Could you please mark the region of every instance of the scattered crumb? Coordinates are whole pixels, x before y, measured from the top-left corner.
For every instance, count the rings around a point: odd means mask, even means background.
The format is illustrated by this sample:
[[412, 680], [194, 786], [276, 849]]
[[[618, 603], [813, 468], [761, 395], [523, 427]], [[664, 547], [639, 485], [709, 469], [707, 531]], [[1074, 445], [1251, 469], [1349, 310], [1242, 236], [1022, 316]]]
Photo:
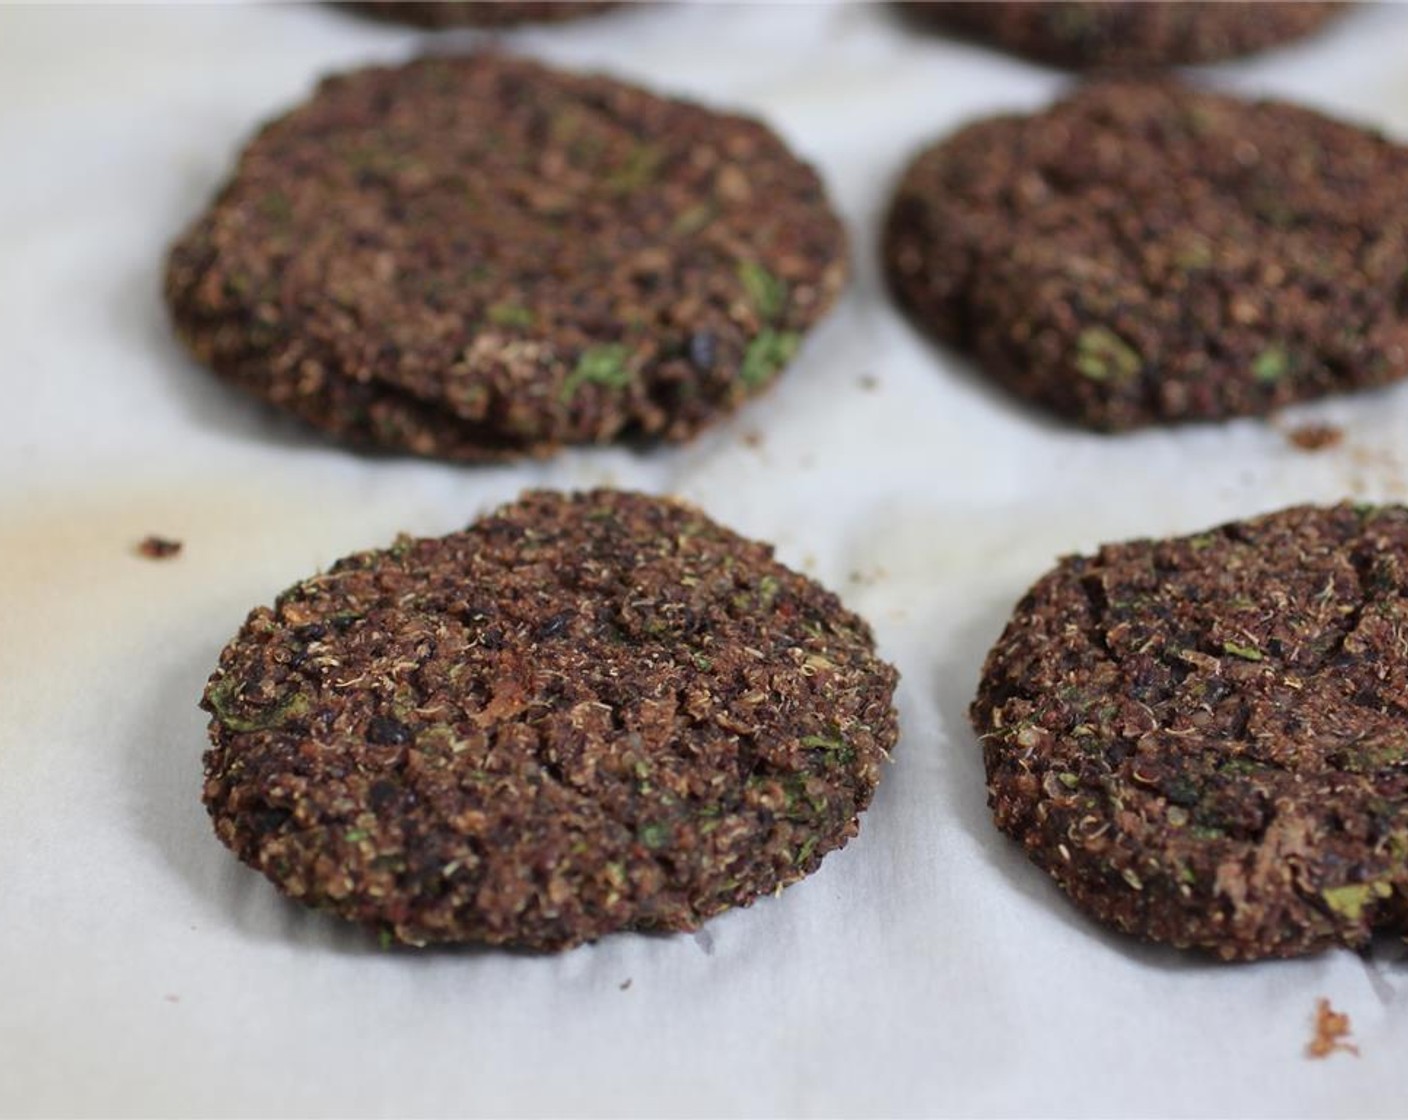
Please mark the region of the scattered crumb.
[[753, 430], [747, 430], [742, 435], [742, 441], [744, 445], [751, 449], [756, 449], [761, 447], [763, 443], [763, 437], [760, 432]]
[[154, 535], [149, 535], [137, 545], [136, 551], [140, 556], [150, 559], [166, 559], [174, 557], [182, 551], [183, 542]]
[[180, 1002], [179, 996], [172, 994], [166, 994], [163, 999], [167, 1002], [175, 1004]]
[[626, 980], [619, 984], [619, 990], [624, 991], [628, 990], [631, 986], [633, 982], [631, 978], [627, 978]]
[[1344, 434], [1342, 429], [1335, 425], [1323, 423], [1306, 423], [1290, 429], [1286, 433], [1287, 441], [1298, 449], [1309, 452], [1314, 452], [1334, 447], [1343, 442]]
[[863, 390], [870, 392], [876, 391], [880, 386], [880, 381], [875, 375], [867, 373], [860, 376], [858, 383]]
[[1393, 450], [1385, 447], [1350, 445], [1347, 452], [1349, 469], [1345, 477], [1352, 496], [1380, 501], [1408, 497], [1408, 484], [1402, 464]]
[[803, 556], [801, 563], [803, 570], [809, 572], [814, 572], [816, 568], [817, 562], [816, 558], [813, 554], [809, 553]]
[[1359, 1051], [1357, 1046], [1346, 1040], [1351, 1032], [1350, 1018], [1347, 1014], [1334, 1011], [1328, 999], [1322, 997], [1317, 1000], [1315, 1016], [1315, 1036], [1307, 1046], [1307, 1056], [1313, 1058], [1324, 1058], [1337, 1051], [1346, 1051], [1357, 1056]]
[[861, 586], [871, 586], [883, 580], [887, 574], [884, 568], [878, 566], [868, 570], [852, 570], [849, 574], [849, 582]]

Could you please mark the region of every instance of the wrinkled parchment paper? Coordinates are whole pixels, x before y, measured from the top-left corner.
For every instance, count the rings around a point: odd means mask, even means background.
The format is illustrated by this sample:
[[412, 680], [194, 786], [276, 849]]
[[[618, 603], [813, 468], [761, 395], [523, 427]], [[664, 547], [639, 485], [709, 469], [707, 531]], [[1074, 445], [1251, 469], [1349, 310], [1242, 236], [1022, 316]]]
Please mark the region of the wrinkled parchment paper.
[[[1121, 537], [1189, 530], [1301, 500], [1408, 497], [1408, 386], [1300, 409], [1277, 420], [1107, 438], [1058, 427], [986, 387], [963, 359], [924, 342], [886, 300], [875, 261], [876, 226], [892, 182], [915, 147], [978, 114], [1042, 105], [1067, 79], [1051, 71], [913, 30], [885, 7], [663, 5], [501, 36], [506, 47], [763, 115], [821, 169], [852, 232], [857, 281], [772, 394], [690, 447], [647, 453], [581, 450], [547, 463], [484, 470], [351, 455], [270, 417], [193, 366], [170, 336], [158, 292], [164, 248], [216, 188], [255, 122], [301, 98], [321, 72], [411, 55], [432, 37], [319, 7], [0, 8], [0, 769], [0, 1112], [138, 1114], [812, 1114], [1403, 1115], [1408, 1106], [1408, 966], [1399, 945], [1237, 968], [1136, 944], [1084, 920], [988, 821], [977, 745], [964, 718], [984, 654], [1018, 596], [1058, 555]], [[198, 799], [205, 717], [194, 707], [206, 675], [249, 608], [342, 554], [409, 533], [443, 534], [528, 485], [623, 485], [685, 495], [737, 530], [766, 538], [874, 622], [884, 653], [901, 667], [902, 742], [859, 838], [808, 881], [684, 937], [619, 936], [556, 958], [472, 951], [382, 952], [366, 936], [286, 902], [215, 842]], [[1361, 10], [1306, 44], [1200, 73], [1215, 84], [1291, 96], [1408, 136], [1408, 7]], [[1304, 1057], [1318, 996], [1350, 1014], [1361, 1056]], [[1343, 427], [1344, 443], [1312, 455], [1290, 446], [1287, 429], [1310, 419]], [[133, 547], [150, 532], [183, 540], [179, 558], [142, 560]], [[469, 32], [435, 40], [460, 49], [482, 39]]]

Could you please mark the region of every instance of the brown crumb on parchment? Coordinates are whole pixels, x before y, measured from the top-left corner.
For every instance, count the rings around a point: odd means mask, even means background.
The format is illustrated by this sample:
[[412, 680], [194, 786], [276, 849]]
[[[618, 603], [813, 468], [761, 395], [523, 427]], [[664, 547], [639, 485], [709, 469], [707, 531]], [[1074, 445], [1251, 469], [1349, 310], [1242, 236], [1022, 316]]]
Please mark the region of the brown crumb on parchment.
[[880, 381], [874, 374], [866, 373], [859, 378], [858, 383], [861, 389], [870, 392], [876, 391], [880, 386]]
[[1314, 1036], [1307, 1046], [1307, 1057], [1321, 1059], [1337, 1051], [1345, 1051], [1358, 1056], [1360, 1051], [1356, 1045], [1346, 1041], [1352, 1030], [1348, 1014], [1334, 1011], [1328, 999], [1322, 997], [1317, 1000], [1315, 1016]]
[[629, 990], [633, 982], [632, 978], [628, 978], [618, 985], [619, 990], [624, 991]]
[[1322, 423], [1305, 423], [1290, 429], [1286, 432], [1286, 440], [1297, 449], [1309, 452], [1314, 452], [1335, 447], [1342, 443], [1344, 436], [1343, 429], [1335, 425]]
[[169, 559], [179, 555], [183, 547], [183, 542], [173, 539], [153, 535], [149, 535], [140, 542], [136, 547], [137, 554], [148, 559]]

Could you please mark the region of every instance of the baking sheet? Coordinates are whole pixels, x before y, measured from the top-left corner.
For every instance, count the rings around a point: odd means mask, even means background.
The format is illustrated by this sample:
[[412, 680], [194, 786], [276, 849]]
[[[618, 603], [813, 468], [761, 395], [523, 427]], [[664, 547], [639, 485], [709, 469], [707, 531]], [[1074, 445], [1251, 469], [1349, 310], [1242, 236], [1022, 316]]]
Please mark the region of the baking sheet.
[[[1402, 1115], [1408, 1106], [1408, 966], [1395, 942], [1293, 962], [1230, 967], [1131, 942], [1086, 922], [988, 821], [978, 749], [963, 717], [985, 652], [1017, 597], [1058, 555], [1118, 537], [1186, 531], [1300, 500], [1407, 497], [1408, 387], [1300, 409], [1275, 421], [1101, 438], [1054, 425], [985, 387], [964, 361], [921, 340], [886, 301], [875, 261], [876, 226], [890, 185], [914, 147], [980, 113], [1041, 105], [1064, 84], [1059, 74], [910, 29], [886, 7], [662, 5], [500, 37], [508, 48], [762, 114], [820, 167], [853, 234], [856, 283], [772, 395], [689, 447], [654, 452], [578, 451], [544, 464], [485, 469], [356, 457], [269, 417], [198, 370], [171, 339], [158, 294], [163, 249], [211, 194], [255, 122], [302, 96], [321, 72], [410, 55], [432, 38], [319, 7], [0, 8], [0, 636], [0, 1112], [136, 1114], [839, 1114]], [[682, 494], [738, 530], [776, 541], [783, 559], [814, 574], [874, 622], [884, 653], [901, 668], [902, 741], [860, 837], [808, 881], [684, 937], [619, 936], [556, 958], [473, 951], [383, 952], [361, 934], [288, 903], [214, 841], [198, 799], [205, 716], [194, 707], [204, 679], [248, 608], [344, 553], [409, 533], [446, 533], [526, 486], [602, 484]], [[1217, 85], [1293, 96], [1408, 136], [1408, 8], [1363, 9], [1305, 45], [1201, 73]], [[1317, 996], [1350, 1013], [1360, 1053], [1311, 1062], [1303, 1055]], [[1290, 446], [1287, 428], [1309, 419], [1340, 425], [1344, 443], [1313, 455]], [[184, 540], [181, 557], [158, 563], [133, 555], [148, 532]], [[434, 41], [458, 49], [483, 37], [457, 33]]]

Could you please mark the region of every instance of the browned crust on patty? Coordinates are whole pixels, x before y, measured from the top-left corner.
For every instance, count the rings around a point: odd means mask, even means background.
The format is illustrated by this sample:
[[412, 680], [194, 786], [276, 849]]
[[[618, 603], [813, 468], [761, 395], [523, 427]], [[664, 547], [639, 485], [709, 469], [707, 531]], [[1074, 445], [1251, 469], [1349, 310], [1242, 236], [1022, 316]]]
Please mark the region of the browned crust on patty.
[[1345, 4], [1267, 0], [1228, 2], [1131, 0], [1010, 2], [980, 3], [931, 2], [915, 5], [921, 15], [946, 27], [1032, 59], [1072, 69], [1103, 68], [1142, 68], [1211, 62], [1251, 54], [1308, 36], [1345, 8]]
[[556, 23], [600, 14], [620, 5], [620, 0], [442, 0], [438, 2], [422, 2], [418, 0], [352, 0], [343, 5], [360, 13], [384, 20], [432, 29], [463, 27], [494, 28], [515, 26], [527, 23]]
[[825, 589], [773, 561], [771, 547], [740, 538], [684, 504], [622, 491], [529, 494], [456, 534], [350, 556], [255, 611], [222, 655], [202, 703], [212, 715], [204, 797], [221, 840], [291, 897], [413, 944], [461, 940], [557, 950], [621, 929], [682, 930], [801, 878], [854, 835], [896, 738], [895, 671], [875, 656], [870, 629]]
[[499, 459], [621, 439], [685, 440], [769, 385], [836, 297], [846, 274], [844, 235], [816, 174], [758, 122], [661, 97], [608, 78], [571, 75], [513, 58], [481, 53], [463, 58], [426, 58], [396, 69], [373, 68], [324, 80], [312, 100], [265, 127], [244, 151], [231, 182], [171, 252], [165, 288], [176, 327], [197, 356], [228, 381], [348, 442], [463, 460]]
[[1408, 508], [1298, 507], [1187, 537], [1104, 546], [1096, 555], [1069, 557], [1031, 588], [988, 658], [970, 718], [982, 741], [994, 821], [1089, 914], [1129, 934], [1234, 959], [1296, 956], [1336, 945], [1363, 946], [1374, 932], [1408, 932], [1408, 538]]
[[916, 320], [935, 335], [973, 353], [984, 371], [1017, 394], [1078, 423], [1104, 430], [1264, 413], [1292, 402], [1397, 380], [1408, 370], [1408, 153], [1378, 135], [1283, 102], [1250, 102], [1163, 82], [1109, 81], [1088, 86], [1042, 113], [982, 120], [919, 155], [904, 174], [887, 218], [884, 253], [892, 288]]

